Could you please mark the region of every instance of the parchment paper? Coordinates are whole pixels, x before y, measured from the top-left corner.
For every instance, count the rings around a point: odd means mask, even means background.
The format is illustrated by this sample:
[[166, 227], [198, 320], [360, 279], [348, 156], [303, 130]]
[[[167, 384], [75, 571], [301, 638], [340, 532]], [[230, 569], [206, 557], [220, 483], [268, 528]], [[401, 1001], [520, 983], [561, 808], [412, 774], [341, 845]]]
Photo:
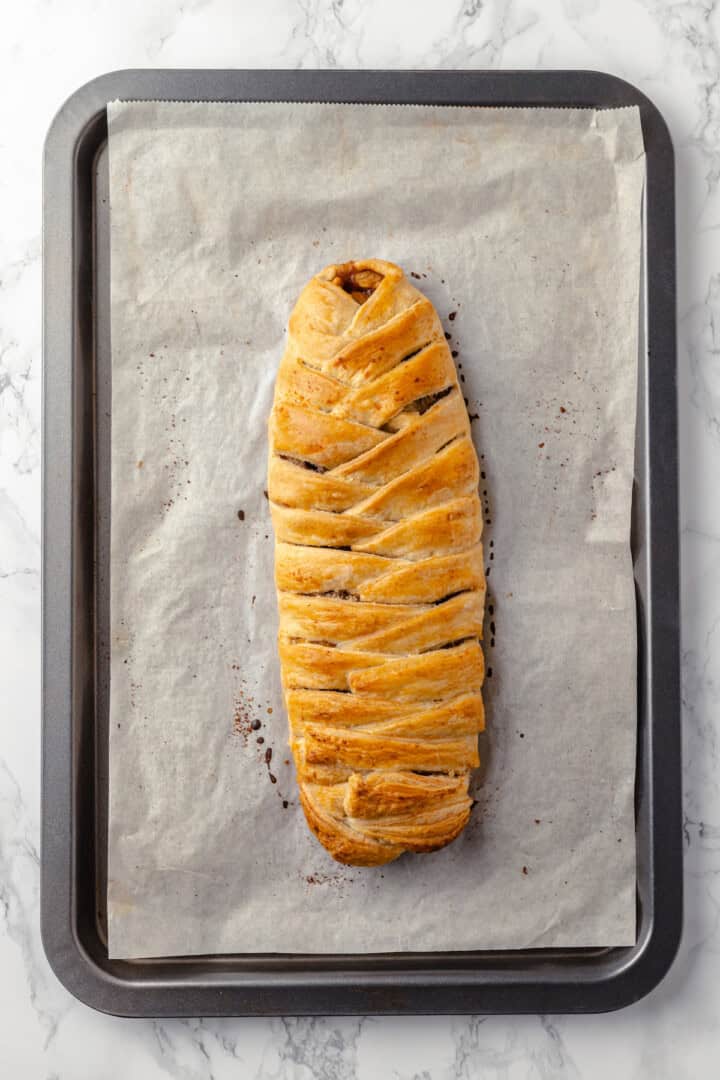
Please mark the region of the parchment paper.
[[[627, 945], [635, 939], [634, 784], [636, 721], [635, 607], [629, 536], [636, 398], [643, 149], [637, 110], [599, 111], [260, 104], [110, 104], [112, 292], [112, 616], [109, 871], [108, 902], [111, 957], [230, 952], [334, 952]], [[333, 862], [307, 830], [297, 799], [279, 682], [272, 535], [266, 498], [266, 421], [289, 312], [306, 280], [328, 263], [369, 256], [397, 261], [436, 304], [457, 354], [483, 470], [489, 615], [486, 632], [488, 729], [472, 822], [455, 844], [432, 856], [407, 856], [381, 869], [344, 869]]]

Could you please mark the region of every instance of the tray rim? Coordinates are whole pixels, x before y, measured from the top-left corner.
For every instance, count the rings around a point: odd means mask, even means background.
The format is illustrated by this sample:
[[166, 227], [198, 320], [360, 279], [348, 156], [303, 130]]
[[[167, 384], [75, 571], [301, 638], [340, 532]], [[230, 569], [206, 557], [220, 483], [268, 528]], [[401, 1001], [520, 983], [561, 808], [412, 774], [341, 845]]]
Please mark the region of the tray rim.
[[[50, 966], [69, 992], [98, 1010], [125, 1016], [145, 1016], [609, 1011], [631, 1003], [652, 990], [666, 974], [678, 949], [682, 925], [682, 871], [679, 672], [674, 165], [671, 139], [663, 117], [651, 101], [631, 84], [601, 71], [557, 71], [201, 69], [127, 69], [100, 76], [78, 89], [59, 110], [46, 137], [43, 168], [43, 685], [41, 935]], [[116, 98], [191, 101], [290, 100], [483, 106], [640, 107], [647, 154], [647, 352], [654, 369], [646, 391], [654, 422], [647, 429], [649, 492], [662, 491], [662, 506], [648, 500], [647, 521], [652, 558], [648, 566], [650, 587], [646, 602], [649, 714], [646, 788], [639, 797], [648, 800], [651, 917], [634, 947], [607, 950], [594, 965], [552, 966], [560, 950], [539, 950], [535, 967], [493, 968], [494, 952], [411, 954], [412, 964], [401, 953], [337, 958], [323, 969], [314, 962], [330, 959], [306, 955], [311, 971], [276, 955], [258, 957], [258, 968], [223, 979], [220, 969], [195, 979], [161, 977], [163, 961], [112, 961], [82, 940], [78, 929], [76, 879], [81, 837], [76, 833], [77, 749], [73, 743], [74, 724], [94, 706], [78, 692], [82, 662], [73, 646], [73, 600], [81, 574], [73, 558], [73, 539], [83, 520], [73, 482], [76, 413], [82, 404], [75, 378], [78, 350], [93, 346], [82, 338], [80, 306], [87, 318], [92, 299], [78, 287], [89, 282], [77, 230], [82, 213], [78, 186], [83, 140], [104, 121], [106, 103]], [[390, 965], [387, 970], [362, 970], [374, 956]], [[460, 960], [478, 957], [474, 970]], [[219, 969], [224, 958], [204, 958]], [[657, 777], [664, 777], [661, 801]]]

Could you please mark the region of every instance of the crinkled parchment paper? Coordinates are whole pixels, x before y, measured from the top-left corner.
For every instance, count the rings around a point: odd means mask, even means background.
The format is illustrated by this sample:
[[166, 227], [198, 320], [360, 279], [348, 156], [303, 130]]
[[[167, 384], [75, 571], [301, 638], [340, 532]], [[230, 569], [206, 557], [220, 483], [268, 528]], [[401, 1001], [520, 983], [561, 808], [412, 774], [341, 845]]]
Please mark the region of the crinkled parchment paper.
[[[110, 954], [119, 957], [228, 952], [344, 952], [620, 945], [635, 941], [634, 788], [636, 725], [635, 604], [629, 538], [634, 443], [644, 154], [638, 112], [260, 104], [115, 103], [109, 106], [112, 293], [112, 537], [109, 887]], [[289, 312], [308, 278], [328, 263], [370, 256], [398, 262], [437, 306], [456, 352], [483, 469], [488, 595], [485, 768], [470, 826], [451, 847], [430, 856], [407, 856], [381, 869], [339, 868], [308, 832], [298, 803], [279, 683], [271, 529], [265, 487], [267, 417]]]

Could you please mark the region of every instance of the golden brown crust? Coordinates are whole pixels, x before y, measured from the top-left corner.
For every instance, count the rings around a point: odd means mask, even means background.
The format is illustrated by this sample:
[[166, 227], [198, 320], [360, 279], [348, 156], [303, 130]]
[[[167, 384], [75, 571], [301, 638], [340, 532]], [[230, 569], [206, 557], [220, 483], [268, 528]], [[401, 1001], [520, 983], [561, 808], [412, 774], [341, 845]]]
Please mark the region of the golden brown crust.
[[270, 429], [269, 495], [275, 534], [282, 676], [301, 801], [310, 828], [337, 861], [355, 865], [382, 865], [406, 851], [427, 852], [448, 844], [465, 828], [472, 804], [468, 791], [470, 771], [478, 765], [477, 734], [484, 727], [482, 629], [485, 587], [481, 541], [482, 518], [477, 490], [479, 469], [454, 365], [435, 309], [394, 264], [369, 260], [327, 267], [307, 284], [290, 318], [287, 347], [277, 379]]

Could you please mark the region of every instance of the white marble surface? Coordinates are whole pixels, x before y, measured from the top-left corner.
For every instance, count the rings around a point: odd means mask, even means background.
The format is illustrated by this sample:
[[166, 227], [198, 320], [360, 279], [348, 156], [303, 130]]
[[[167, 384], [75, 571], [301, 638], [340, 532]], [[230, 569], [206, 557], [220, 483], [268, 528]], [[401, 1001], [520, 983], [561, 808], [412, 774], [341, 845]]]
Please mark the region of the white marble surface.
[[[0, 1075], [16, 1078], [222, 1078], [231, 1076], [331, 1080], [389, 1077], [404, 1080], [598, 1078], [695, 1080], [716, 1075], [720, 1038], [720, 168], [720, 4], [715, 0], [320, 0], [124, 0], [1, 0], [0, 9], [0, 644], [3, 694], [0, 703]], [[649, 94], [665, 114], [676, 146], [678, 194], [683, 666], [686, 880], [686, 926], [680, 955], [668, 978], [644, 1002], [610, 1016], [574, 1017], [125, 1021], [96, 1014], [70, 997], [53, 977], [43, 956], [38, 929], [39, 744], [40, 380], [40, 214], [42, 141], [55, 109], [76, 87], [103, 71], [130, 66], [179, 66], [597, 68], [625, 77]]]

